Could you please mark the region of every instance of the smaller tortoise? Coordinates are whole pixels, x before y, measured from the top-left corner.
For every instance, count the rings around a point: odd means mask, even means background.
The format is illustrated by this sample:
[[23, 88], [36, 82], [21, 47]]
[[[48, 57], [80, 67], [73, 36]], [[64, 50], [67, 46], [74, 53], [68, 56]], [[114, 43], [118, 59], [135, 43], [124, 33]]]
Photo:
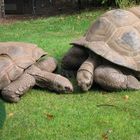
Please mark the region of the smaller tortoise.
[[65, 55], [62, 60], [62, 68], [64, 72], [77, 71], [77, 81], [82, 90], [86, 91], [90, 89], [94, 82], [98, 84], [103, 88], [107, 90], [133, 89], [140, 89], [140, 82], [138, 81], [140, 78], [140, 18], [140, 7], [134, 7], [127, 10], [118, 9], [109, 11], [104, 14], [98, 19], [94, 22], [85, 35], [85, 36], [71, 43], [73, 46]]
[[1, 94], [3, 98], [7, 101], [12, 102], [18, 102], [23, 94], [35, 85], [48, 89], [52, 91], [61, 92], [72, 92], [73, 88], [69, 80], [64, 77], [54, 73], [51, 73], [55, 70], [57, 66], [56, 60], [52, 57], [47, 57], [47, 53], [42, 50], [42, 49], [37, 47], [37, 45], [28, 43], [16, 42], [1, 42], [0, 45], [0, 89], [2, 90]]

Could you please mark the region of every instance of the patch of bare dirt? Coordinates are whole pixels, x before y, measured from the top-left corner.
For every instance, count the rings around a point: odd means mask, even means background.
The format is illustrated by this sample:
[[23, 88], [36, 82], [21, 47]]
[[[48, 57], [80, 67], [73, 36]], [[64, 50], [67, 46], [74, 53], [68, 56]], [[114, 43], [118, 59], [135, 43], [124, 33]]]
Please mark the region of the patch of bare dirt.
[[0, 19], [0, 24], [10, 24], [14, 23], [18, 21], [29, 20], [39, 18], [40, 16], [26, 15], [6, 15], [4, 18]]
[[[81, 10], [78, 9], [77, 6], [69, 4], [65, 5], [67, 4], [58, 3], [57, 5], [57, 3], [53, 6], [51, 6], [42, 8], [38, 8], [37, 7], [36, 12], [33, 16], [33, 14], [17, 14], [13, 15], [9, 14], [6, 14], [5, 18], [1, 19], [0, 20], [0, 24], [10, 24], [14, 23], [18, 21], [28, 20], [40, 18], [47, 18], [52, 16], [67, 15], [71, 15], [81, 11]], [[32, 13], [32, 11], [29, 12]]]

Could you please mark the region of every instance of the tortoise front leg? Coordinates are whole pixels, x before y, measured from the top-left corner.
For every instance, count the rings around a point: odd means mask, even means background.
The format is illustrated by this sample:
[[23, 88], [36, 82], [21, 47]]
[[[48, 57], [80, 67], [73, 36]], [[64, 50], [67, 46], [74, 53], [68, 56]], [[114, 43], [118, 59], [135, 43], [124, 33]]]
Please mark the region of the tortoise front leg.
[[1, 94], [2, 94], [3, 99], [4, 99], [9, 102], [17, 102], [19, 101], [21, 96], [32, 87], [35, 85], [35, 78], [32, 76], [26, 73], [23, 74], [23, 75], [16, 80], [14, 81], [2, 90]]
[[95, 70], [95, 82], [97, 83], [102, 87], [107, 90], [113, 90], [130, 89], [135, 90], [140, 89], [140, 82], [132, 75], [126, 75], [118, 69], [111, 66], [108, 66], [102, 65], [98, 67]]
[[96, 55], [92, 57], [90, 55], [86, 61], [84, 61], [84, 62], [80, 67], [78, 70], [77, 74], [77, 78], [76, 76], [78, 84], [81, 88], [83, 91], [88, 91], [91, 87], [93, 83], [94, 77], [94, 71], [100, 60]]

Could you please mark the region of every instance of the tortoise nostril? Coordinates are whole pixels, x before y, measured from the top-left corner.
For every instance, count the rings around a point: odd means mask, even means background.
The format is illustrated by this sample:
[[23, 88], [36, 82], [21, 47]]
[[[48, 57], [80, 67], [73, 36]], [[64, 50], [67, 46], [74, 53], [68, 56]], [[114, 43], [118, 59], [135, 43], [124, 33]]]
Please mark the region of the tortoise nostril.
[[67, 91], [71, 91], [70, 87], [65, 87], [66, 92]]
[[73, 92], [73, 87], [69, 86], [66, 86], [65, 89], [66, 92]]

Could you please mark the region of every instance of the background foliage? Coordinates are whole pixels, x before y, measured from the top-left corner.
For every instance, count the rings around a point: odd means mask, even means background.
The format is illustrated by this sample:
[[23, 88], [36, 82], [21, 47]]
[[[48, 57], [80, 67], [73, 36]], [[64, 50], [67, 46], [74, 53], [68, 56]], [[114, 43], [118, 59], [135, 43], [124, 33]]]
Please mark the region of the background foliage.
[[[87, 1], [90, 3], [92, 3], [95, 7], [98, 6], [109, 6], [110, 8], [110, 6], [122, 8], [127, 7], [133, 6], [137, 4], [140, 4], [140, 1], [138, 0], [86, 0]], [[81, 0], [81, 1], [85, 1], [85, 0]]]

